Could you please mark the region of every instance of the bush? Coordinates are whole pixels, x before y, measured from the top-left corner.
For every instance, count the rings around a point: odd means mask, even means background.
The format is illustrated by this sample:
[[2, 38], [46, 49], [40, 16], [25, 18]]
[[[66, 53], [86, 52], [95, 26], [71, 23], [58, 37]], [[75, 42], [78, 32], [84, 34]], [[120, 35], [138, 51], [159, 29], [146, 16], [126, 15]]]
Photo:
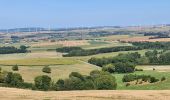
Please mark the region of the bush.
[[126, 83], [126, 87], [130, 86], [130, 83]]
[[12, 68], [13, 71], [18, 71], [19, 70], [18, 65], [14, 65]]
[[116, 63], [115, 66], [115, 71], [119, 73], [129, 73], [134, 72], [135, 66], [135, 65], [129, 62], [124, 63], [120, 62], [118, 63]]
[[19, 88], [26, 89], [32, 89], [33, 85], [32, 83], [23, 82], [19, 84]]
[[41, 75], [43, 76], [38, 76], [34, 79], [35, 85], [35, 86], [37, 89], [46, 91], [49, 90], [49, 89], [51, 85], [51, 78], [50, 77], [46, 75]]
[[129, 82], [133, 81], [137, 79], [137, 76], [135, 75], [130, 74], [128, 75], [124, 75], [122, 79], [123, 82]]
[[127, 74], [129, 75], [124, 75], [122, 79], [123, 82], [129, 82], [137, 80], [138, 81], [139, 79], [143, 79], [141, 80], [145, 82], [150, 81], [151, 76], [149, 75], [139, 75]]
[[64, 82], [64, 86], [66, 90], [83, 90], [83, 81], [80, 79], [76, 77], [72, 77], [70, 78], [65, 80]]
[[4, 80], [6, 84], [8, 84], [15, 87], [20, 87], [20, 84], [24, 82], [24, 80], [23, 80], [21, 75], [17, 73], [15, 73], [9, 72], [6, 76]]
[[89, 79], [86, 79], [85, 83], [84, 81], [82, 88], [83, 86], [83, 90], [91, 90], [95, 89], [95, 85], [93, 81]]
[[167, 79], [163, 76], [161, 79], [161, 81], [165, 81]]
[[60, 79], [55, 83], [54, 88], [55, 90], [60, 91], [64, 90], [65, 89], [64, 86], [64, 80]]
[[70, 78], [75, 77], [76, 77], [82, 80], [85, 80], [83, 76], [84, 75], [79, 74], [81, 73], [76, 72], [72, 72], [69, 76]]
[[4, 72], [0, 72], [0, 83], [4, 83], [6, 75], [7, 75], [7, 72], [3, 71]]
[[47, 73], [51, 73], [51, 68], [49, 66], [45, 66], [42, 70], [42, 72]]
[[110, 73], [114, 73], [115, 71], [115, 66], [112, 64], [108, 64], [102, 67], [102, 71], [106, 71]]
[[154, 83], [159, 81], [159, 79], [154, 78], [156, 77], [151, 77], [150, 79], [150, 83]]
[[115, 77], [114, 77], [111, 75], [101, 75], [101, 76], [96, 78], [94, 81], [96, 89], [101, 90], [111, 90], [116, 89], [117, 86]]
[[143, 71], [143, 69], [135, 69], [135, 71]]
[[101, 73], [102, 72], [98, 70], [94, 70], [90, 72], [90, 76], [93, 78], [94, 78], [98, 77]]

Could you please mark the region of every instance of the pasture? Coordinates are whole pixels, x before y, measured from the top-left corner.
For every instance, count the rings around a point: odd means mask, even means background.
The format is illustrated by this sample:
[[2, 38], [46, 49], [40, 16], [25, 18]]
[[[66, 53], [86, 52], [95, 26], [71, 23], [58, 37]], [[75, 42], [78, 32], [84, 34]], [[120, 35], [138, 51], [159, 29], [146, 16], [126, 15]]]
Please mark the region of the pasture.
[[[99, 67], [92, 65], [84, 63], [79, 64], [77, 63], [78, 64], [62, 65], [54, 65], [48, 66], [51, 68], [52, 72], [49, 74], [44, 73], [43, 74], [42, 69], [44, 66], [37, 65], [37, 66], [26, 65], [24, 66], [19, 66], [19, 71], [14, 73], [20, 73], [22, 75], [25, 82], [32, 82], [32, 83], [34, 82], [34, 78], [37, 76], [44, 75], [49, 75], [52, 79], [53, 81], [57, 81], [59, 79], [63, 79], [68, 78], [69, 74], [72, 72], [78, 72], [84, 75], [88, 75], [92, 70], [100, 69]], [[2, 70], [7, 71], [11, 71], [13, 72], [11, 68], [13, 67], [11, 66], [1, 66]], [[32, 64], [31, 62], [30, 64]]]

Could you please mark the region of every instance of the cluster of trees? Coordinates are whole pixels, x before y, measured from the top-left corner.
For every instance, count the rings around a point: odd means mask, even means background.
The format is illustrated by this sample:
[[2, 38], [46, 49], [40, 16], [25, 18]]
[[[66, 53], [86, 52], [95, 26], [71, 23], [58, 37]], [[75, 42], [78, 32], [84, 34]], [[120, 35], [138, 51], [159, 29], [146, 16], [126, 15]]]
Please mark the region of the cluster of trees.
[[137, 50], [141, 50], [142, 48], [134, 46], [119, 46], [117, 47], [102, 48], [94, 49], [85, 50], [79, 47], [69, 47], [57, 48], [56, 51], [59, 52], [68, 53], [63, 55], [65, 57], [80, 56], [85, 56], [98, 54], [103, 53], [115, 52], [122, 51], [126, 51]]
[[102, 67], [102, 69], [103, 71], [107, 71], [111, 73], [117, 72], [120, 73], [125, 73], [134, 72], [135, 70], [136, 62], [137, 64], [138, 60], [141, 56], [139, 53], [135, 52], [136, 53], [120, 54], [119, 55], [115, 57], [103, 58], [94, 58], [94, 57], [88, 60], [89, 63]]
[[45, 91], [52, 90], [60, 91], [67, 90], [112, 90], [116, 89], [117, 85], [115, 77], [110, 74], [107, 72], [100, 71], [96, 70], [95, 70], [91, 72], [89, 76], [84, 76], [79, 73], [75, 72], [73, 72], [70, 74], [68, 79], [59, 79], [56, 83], [52, 81], [51, 77], [47, 76], [49, 75], [44, 75], [35, 77], [33, 85], [32, 83], [28, 83], [24, 82], [24, 81], [21, 75], [17, 73], [8, 72], [4, 72], [0, 71], [0, 86], [9, 87], [24, 88], [36, 90], [41, 90]]
[[138, 61], [142, 61], [138, 63], [141, 64], [139, 63], [143, 64], [158, 65], [169, 65], [170, 63], [170, 52], [166, 51], [168, 52], [159, 52], [156, 50], [152, 51], [149, 51], [145, 53], [145, 57], [142, 58]]
[[17, 73], [8, 72], [4, 72], [0, 71], [0, 86], [9, 87], [24, 88], [32, 88], [33, 84], [32, 83], [28, 83], [24, 82], [24, 81], [21, 75]]
[[90, 63], [101, 67], [103, 71], [107, 71], [111, 73], [117, 72], [120, 73], [124, 73], [138, 71], [143, 71], [140, 69], [135, 69], [135, 66], [138, 65], [169, 65], [170, 63], [170, 52], [165, 52], [161, 51], [159, 52], [156, 50], [152, 50], [154, 51], [149, 51], [145, 52], [145, 55], [143, 56], [137, 52], [134, 53], [120, 54], [118, 56], [114, 57], [102, 58], [97, 58], [93, 57], [87, 61]]
[[133, 42], [132, 45], [134, 46], [124, 46], [112, 47], [102, 48], [94, 49], [90, 49], [86, 50], [81, 48], [82, 47], [67, 47], [57, 48], [56, 51], [59, 52], [66, 53], [62, 56], [66, 57], [79, 56], [85, 56], [98, 54], [103, 53], [115, 52], [124, 51], [140, 50], [147, 49], [161, 49], [166, 50], [170, 49], [170, 42]]
[[[122, 79], [123, 82], [129, 82], [133, 81], [137, 80], [135, 81], [140, 80], [144, 82], [154, 83], [159, 81], [160, 80], [155, 77], [148, 75], [141, 75], [131, 74], [127, 74], [129, 75], [124, 75]], [[167, 78], [163, 77], [162, 76], [161, 81], [163, 81]]]
[[0, 47], [0, 54], [5, 54], [18, 53], [24, 53], [28, 52], [28, 51], [26, 46], [22, 45], [22, 47], [21, 45], [19, 49], [15, 47], [11, 46], [5, 47]]
[[170, 42], [133, 42], [135, 43], [131, 43], [135, 46], [140, 47], [144, 49], [169, 49], [170, 45]]
[[90, 76], [84, 76], [79, 73], [75, 72], [73, 72], [70, 74], [68, 79], [63, 80], [61, 79], [56, 82], [54, 86], [56, 90], [60, 90], [58, 91], [65, 90], [112, 90], [116, 89], [117, 86], [115, 77], [110, 74], [106, 72], [95, 70], [90, 73]]

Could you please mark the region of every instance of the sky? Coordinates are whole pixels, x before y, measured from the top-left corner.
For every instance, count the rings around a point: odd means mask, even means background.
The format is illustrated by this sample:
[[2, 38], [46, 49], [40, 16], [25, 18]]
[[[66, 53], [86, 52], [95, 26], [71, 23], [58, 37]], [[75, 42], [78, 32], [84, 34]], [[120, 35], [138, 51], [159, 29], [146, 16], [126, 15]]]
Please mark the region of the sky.
[[104, 26], [126, 26], [143, 25], [166, 24], [170, 24], [170, 0], [0, 0], [0, 29], [12, 28], [31, 27], [40, 27], [49, 28], [47, 27], [55, 28], [59, 28], [80, 27]]

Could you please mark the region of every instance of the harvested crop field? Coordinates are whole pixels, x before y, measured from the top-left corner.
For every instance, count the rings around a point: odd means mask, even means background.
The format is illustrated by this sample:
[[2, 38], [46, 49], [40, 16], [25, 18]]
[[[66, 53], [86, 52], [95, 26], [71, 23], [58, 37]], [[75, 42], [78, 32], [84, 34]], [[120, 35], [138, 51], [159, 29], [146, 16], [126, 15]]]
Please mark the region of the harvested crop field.
[[45, 42], [34, 44], [33, 43], [32, 47], [38, 47], [51, 46], [57, 45], [60, 46], [58, 45], [65, 46], [76, 46], [89, 45], [88, 41], [84, 40], [79, 40], [77, 41], [63, 41], [49, 42]]
[[55, 91], [47, 92], [37, 91], [18, 89], [10, 88], [6, 88], [0, 87], [0, 94], [1, 100], [38, 100], [169, 100], [170, 98], [170, 91], [168, 90], [160, 91], [148, 90], [132, 91], [126, 90], [120, 91], [108, 91], [104, 90], [99, 91], [95, 90], [97, 91]]
[[162, 38], [152, 39], [148, 39], [151, 37], [146, 36], [144, 37], [133, 37], [124, 39], [120, 39], [120, 41], [127, 42], [170, 42], [170, 38]]

